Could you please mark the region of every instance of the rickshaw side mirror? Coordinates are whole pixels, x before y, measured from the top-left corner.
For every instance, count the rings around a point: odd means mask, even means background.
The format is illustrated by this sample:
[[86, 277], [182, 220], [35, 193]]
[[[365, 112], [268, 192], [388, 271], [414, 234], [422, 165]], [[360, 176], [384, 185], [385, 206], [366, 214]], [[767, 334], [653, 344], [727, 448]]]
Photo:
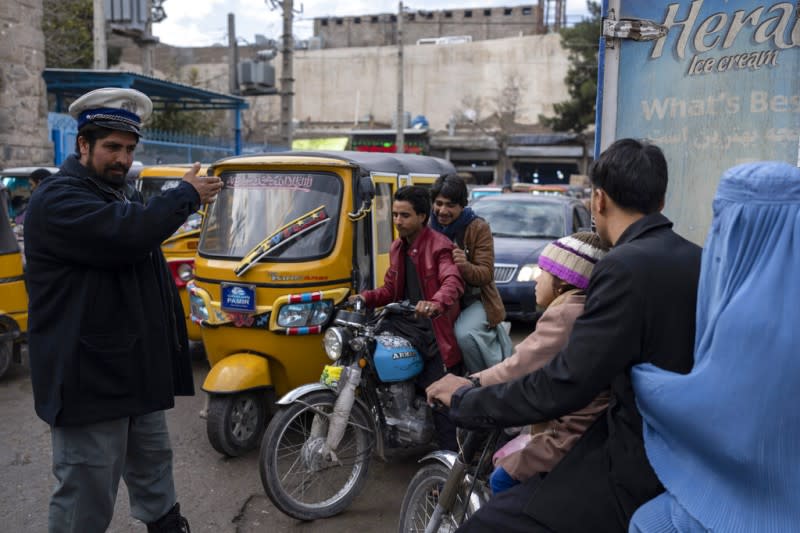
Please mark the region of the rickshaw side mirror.
[[358, 197], [362, 203], [370, 203], [375, 196], [375, 189], [374, 184], [370, 176], [363, 176], [359, 179], [358, 186]]

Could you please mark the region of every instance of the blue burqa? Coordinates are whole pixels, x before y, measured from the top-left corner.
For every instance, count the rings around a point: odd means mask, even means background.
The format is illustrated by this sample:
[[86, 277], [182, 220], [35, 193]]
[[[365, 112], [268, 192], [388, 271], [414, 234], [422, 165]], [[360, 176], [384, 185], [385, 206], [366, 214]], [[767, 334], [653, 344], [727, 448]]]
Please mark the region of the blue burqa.
[[786, 532], [800, 529], [800, 169], [781, 163], [742, 164], [725, 172], [713, 203], [713, 221], [703, 252], [697, 305], [695, 359], [692, 371], [686, 375], [675, 374], [644, 363], [633, 368], [632, 377], [638, 405], [644, 421], [646, 455], [668, 493], [644, 505], [632, 519], [631, 531], [653, 531]]

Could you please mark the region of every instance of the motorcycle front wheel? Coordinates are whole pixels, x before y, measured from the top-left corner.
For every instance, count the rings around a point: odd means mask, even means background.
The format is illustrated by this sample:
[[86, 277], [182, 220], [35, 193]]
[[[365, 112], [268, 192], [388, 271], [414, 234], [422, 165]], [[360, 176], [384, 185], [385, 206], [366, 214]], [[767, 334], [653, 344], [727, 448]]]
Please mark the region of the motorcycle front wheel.
[[[450, 469], [438, 462], [425, 465], [417, 472], [408, 485], [402, 504], [398, 529], [398, 533], [424, 533], [430, 522], [435, 508], [439, 500], [439, 496], [450, 474]], [[453, 514], [447, 513], [442, 518], [437, 531], [441, 533], [448, 533], [456, 531], [459, 526]], [[463, 498], [458, 496], [455, 505], [460, 509], [463, 504]]]
[[[335, 451], [336, 461], [325, 460], [318, 451], [324, 444], [327, 433], [327, 420], [333, 411], [336, 396], [330, 391], [317, 391], [303, 397], [275, 414], [265, 432], [260, 450], [259, 465], [261, 480], [267, 495], [276, 507], [286, 514], [300, 520], [312, 520], [333, 516], [348, 508], [365, 484], [370, 461], [373, 436], [367, 413], [357, 401], [353, 406], [343, 437]], [[322, 429], [321, 436], [312, 436], [311, 429], [315, 416]]]

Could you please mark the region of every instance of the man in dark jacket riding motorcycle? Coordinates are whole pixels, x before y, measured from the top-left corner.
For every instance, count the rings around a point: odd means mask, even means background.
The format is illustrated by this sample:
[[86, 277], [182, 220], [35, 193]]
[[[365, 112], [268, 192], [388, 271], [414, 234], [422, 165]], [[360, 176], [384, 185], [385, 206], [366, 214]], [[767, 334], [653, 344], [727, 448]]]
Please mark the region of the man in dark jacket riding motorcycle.
[[642, 422], [631, 383], [631, 367], [645, 362], [673, 372], [686, 373], [692, 368], [696, 298], [702, 249], [673, 232], [671, 222], [661, 214], [667, 185], [667, 163], [659, 147], [632, 139], [621, 139], [610, 146], [593, 165], [589, 173], [593, 188], [592, 211], [600, 238], [613, 247], [595, 266], [588, 287], [584, 312], [576, 321], [567, 346], [542, 368], [516, 381], [488, 387], [471, 387], [447, 376], [428, 388], [428, 399], [437, 399], [451, 407], [451, 417], [458, 425], [470, 428], [518, 426], [555, 419], [587, 405], [600, 391], [610, 388], [611, 397], [606, 414], [595, 421], [565, 457], [546, 477], [536, 476], [495, 497], [467, 521], [459, 531], [494, 531], [625, 532], [635, 509], [664, 490], [649, 463], [644, 451]]
[[175, 395], [193, 395], [193, 379], [180, 300], [159, 246], [203, 203], [211, 202], [222, 186], [218, 178], [197, 178], [198, 163], [185, 174], [182, 184], [145, 204], [131, 201], [124, 193], [125, 179], [139, 139], [141, 123], [152, 113], [151, 99], [136, 90], [98, 89], [78, 98], [69, 109], [78, 122], [76, 153], [68, 157], [58, 173], [44, 181], [32, 196], [26, 220], [25, 245], [29, 299], [29, 352], [36, 413], [52, 427], [53, 469], [57, 482], [49, 508], [49, 532], [104, 532], [111, 520], [120, 477], [124, 478], [130, 494], [132, 515], [154, 532], [188, 532], [188, 523], [179, 512], [172, 473], [172, 456], [164, 410], [173, 407]]

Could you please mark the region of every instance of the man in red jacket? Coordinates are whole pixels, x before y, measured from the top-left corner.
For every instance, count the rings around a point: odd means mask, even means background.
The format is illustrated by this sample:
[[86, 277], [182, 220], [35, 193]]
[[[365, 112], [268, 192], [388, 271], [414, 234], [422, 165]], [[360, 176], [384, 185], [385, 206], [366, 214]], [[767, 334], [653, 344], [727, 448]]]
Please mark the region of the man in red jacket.
[[[426, 358], [425, 368], [417, 379], [417, 385], [423, 388], [449, 372], [459, 374], [463, 373], [462, 356], [455, 337], [454, 324], [460, 311], [459, 300], [464, 290], [464, 282], [452, 258], [453, 243], [443, 235], [429, 228], [427, 224], [431, 210], [430, 195], [427, 189], [415, 186], [401, 187], [395, 194], [392, 209], [393, 222], [400, 236], [392, 245], [390, 252], [390, 265], [386, 273], [383, 287], [362, 292], [359, 296], [370, 307], [380, 307], [392, 302], [408, 300], [416, 306], [416, 317], [403, 318], [403, 329], [415, 331], [415, 338], [410, 339]], [[435, 412], [434, 419], [441, 448], [456, 449], [455, 428], [446, 416]]]

